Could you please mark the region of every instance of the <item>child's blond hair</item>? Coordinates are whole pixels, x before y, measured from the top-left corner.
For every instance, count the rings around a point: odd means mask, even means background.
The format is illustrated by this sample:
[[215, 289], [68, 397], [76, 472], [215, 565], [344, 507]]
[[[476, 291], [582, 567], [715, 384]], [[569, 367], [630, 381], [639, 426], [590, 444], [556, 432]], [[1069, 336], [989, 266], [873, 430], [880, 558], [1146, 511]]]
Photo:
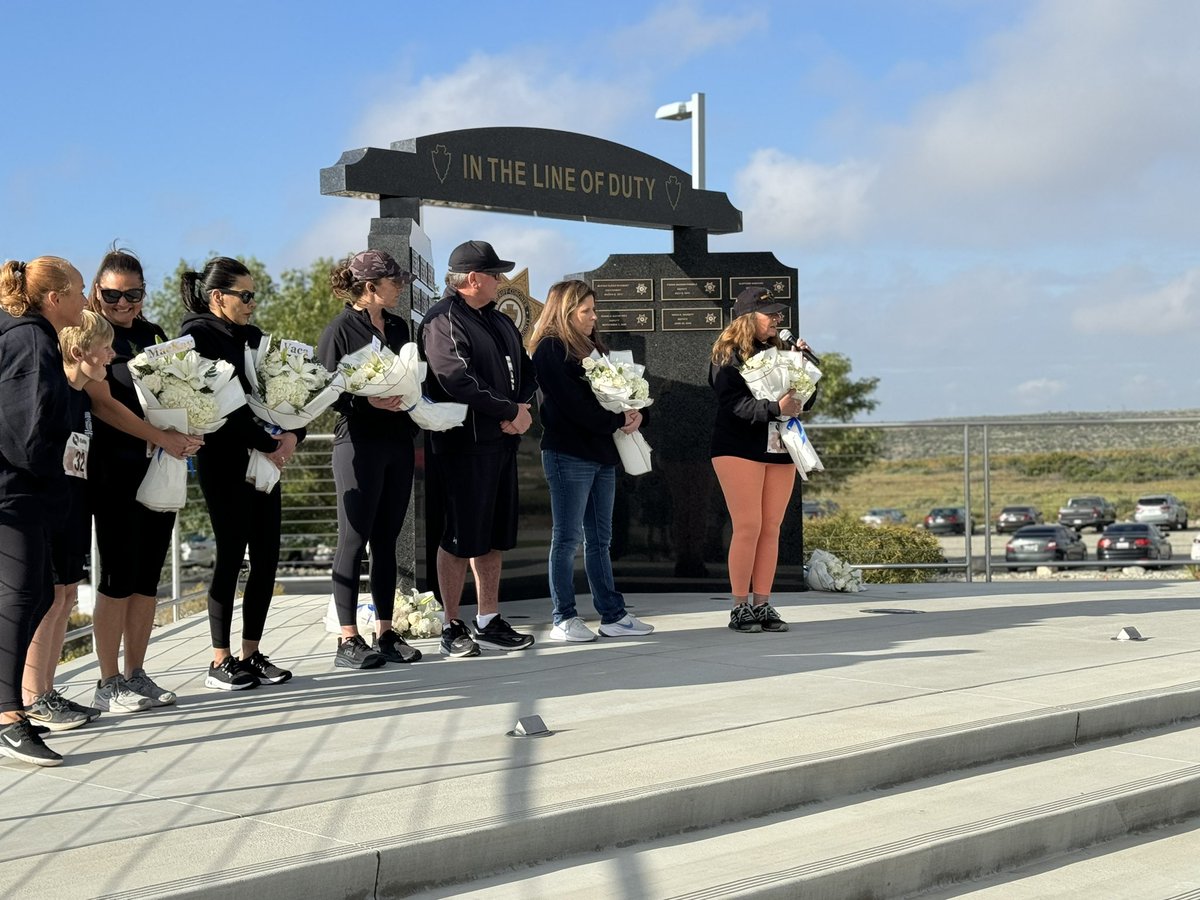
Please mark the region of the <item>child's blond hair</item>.
[[66, 363], [70, 364], [76, 361], [74, 352], [77, 348], [82, 356], [100, 347], [112, 344], [115, 335], [112, 327], [104, 317], [88, 309], [82, 311], [82, 325], [63, 328], [59, 334], [60, 349]]

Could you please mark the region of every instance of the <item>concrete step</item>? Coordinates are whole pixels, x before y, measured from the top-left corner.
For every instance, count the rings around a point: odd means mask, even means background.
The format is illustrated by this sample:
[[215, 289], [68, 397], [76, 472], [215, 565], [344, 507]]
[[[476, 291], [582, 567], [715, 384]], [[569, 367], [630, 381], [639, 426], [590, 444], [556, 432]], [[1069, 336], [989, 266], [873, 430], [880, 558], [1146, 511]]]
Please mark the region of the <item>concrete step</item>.
[[803, 897], [807, 900], [907, 896], [947, 882], [968, 879], [1200, 814], [1200, 728], [1180, 727], [1159, 733], [1104, 741], [1086, 747], [993, 764], [799, 808], [755, 819], [611, 851], [567, 858], [499, 876], [425, 892], [424, 897], [528, 898], [647, 897], [699, 900], [728, 897]]
[[1200, 818], [1116, 839], [1080, 851], [1056, 856], [1002, 873], [919, 894], [920, 900], [940, 900], [968, 896], [976, 900], [1077, 900], [1082, 897], [1102, 897], [1106, 900], [1200, 900]]

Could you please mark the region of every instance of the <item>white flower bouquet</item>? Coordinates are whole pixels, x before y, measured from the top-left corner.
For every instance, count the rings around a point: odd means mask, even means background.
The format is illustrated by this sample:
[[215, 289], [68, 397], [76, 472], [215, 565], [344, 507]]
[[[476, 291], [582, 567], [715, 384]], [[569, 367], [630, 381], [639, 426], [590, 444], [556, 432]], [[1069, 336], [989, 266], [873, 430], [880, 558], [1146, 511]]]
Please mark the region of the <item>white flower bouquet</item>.
[[[642, 409], [654, 403], [649, 396], [649, 384], [643, 376], [645, 367], [634, 362], [630, 351], [613, 351], [605, 356], [594, 350], [591, 356], [581, 361], [585, 375], [595, 396], [604, 409], [613, 412]], [[651, 449], [639, 430], [629, 434], [617, 430], [613, 436], [624, 470], [631, 475], [647, 474], [651, 469]]]
[[[313, 360], [312, 346], [294, 341], [282, 341], [272, 347], [271, 335], [264, 335], [257, 348], [246, 347], [246, 370], [253, 388], [246, 401], [258, 419], [266, 423], [271, 434], [305, 427], [332, 404], [344, 388], [341, 374], [331, 374], [321, 365]], [[251, 449], [246, 477], [259, 491], [270, 492], [280, 479], [280, 470], [260, 451]]]
[[[756, 400], [777, 400], [790, 390], [794, 391], [797, 399], [803, 404], [811, 397], [821, 376], [820, 370], [799, 352], [782, 351], [772, 347], [762, 351], [744, 362], [740, 370], [743, 378]], [[779, 416], [780, 421], [787, 423], [781, 434], [782, 443], [795, 463], [802, 479], [807, 480], [808, 472], [823, 471], [824, 467], [810, 441], [799, 417]]]
[[[196, 435], [211, 433], [223, 426], [229, 414], [247, 402], [232, 365], [224, 360], [209, 360], [196, 353], [193, 337], [185, 336], [147, 349], [130, 360], [128, 366], [132, 380], [147, 421], [158, 428]], [[169, 455], [159, 447], [155, 452], [135, 498], [146, 507], [158, 511], [176, 511], [183, 508], [186, 502], [187, 463]]]
[[447, 402], [435, 402], [424, 396], [422, 387], [427, 374], [427, 364], [420, 359], [416, 344], [410, 341], [395, 352], [383, 346], [369, 345], [345, 355], [338, 364], [338, 370], [345, 383], [345, 390], [355, 395], [367, 397], [401, 397], [408, 413], [418, 426], [429, 431], [443, 431], [463, 425], [467, 411], [466, 404]]
[[817, 549], [813, 551], [810, 558], [806, 580], [809, 587], [814, 590], [844, 592], [857, 592], [865, 589], [861, 572], [836, 556], [826, 551]]
[[413, 589], [405, 593], [399, 590], [396, 593], [392, 627], [399, 635], [414, 638], [424, 638], [435, 637], [441, 634], [443, 626], [441, 614], [442, 607], [438, 603], [432, 592], [419, 592]]

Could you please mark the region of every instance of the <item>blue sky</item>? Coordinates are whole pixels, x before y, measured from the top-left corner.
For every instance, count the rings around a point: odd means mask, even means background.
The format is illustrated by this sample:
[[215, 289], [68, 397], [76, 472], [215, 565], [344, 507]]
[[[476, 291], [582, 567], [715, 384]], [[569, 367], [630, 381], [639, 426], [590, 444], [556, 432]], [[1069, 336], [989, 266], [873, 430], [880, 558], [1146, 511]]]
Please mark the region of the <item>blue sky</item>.
[[[1200, 116], [1200, 57], [1194, 51], [1200, 6], [1187, 0], [925, 0], [921, 2], [613, 2], [584, 6], [530, 1], [452, 4], [269, 2], [50, 4], [9, 0], [5, 8], [5, 138], [0, 144], [0, 257], [66, 256], [88, 275], [114, 237], [140, 253], [155, 284], [183, 258], [199, 264], [210, 251], [257, 256], [275, 273], [363, 247], [374, 203], [320, 196], [317, 173], [347, 149], [462, 127], [520, 125], [584, 131], [690, 168], [690, 125], [653, 120], [657, 105], [706, 92], [708, 188], [726, 191], [745, 216], [744, 234], [710, 238], [712, 251], [769, 250], [800, 271], [801, 330], [815, 347], [849, 355], [856, 374], [880, 377], [878, 420], [1085, 410], [1200, 408], [1194, 347], [1200, 334]], [[482, 236], [529, 270], [535, 296], [564, 273], [596, 268], [610, 252], [667, 252], [666, 232], [437, 209], [425, 216], [438, 267], [459, 240]]]

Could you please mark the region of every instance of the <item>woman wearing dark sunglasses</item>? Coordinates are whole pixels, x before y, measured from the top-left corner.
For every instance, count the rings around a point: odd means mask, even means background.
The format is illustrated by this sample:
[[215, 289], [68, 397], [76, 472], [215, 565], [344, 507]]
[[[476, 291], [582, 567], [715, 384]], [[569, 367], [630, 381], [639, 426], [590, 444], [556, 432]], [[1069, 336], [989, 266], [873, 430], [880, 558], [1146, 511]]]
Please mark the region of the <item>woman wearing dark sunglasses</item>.
[[[89, 501], [95, 521], [100, 573], [93, 623], [100, 676], [92, 703], [95, 708], [112, 713], [127, 713], [175, 703], [175, 693], [158, 686], [145, 671], [145, 658], [156, 611], [158, 587], [175, 517], [174, 513], [151, 511], [136, 501], [136, 493], [149, 465], [148, 445], [179, 459], [192, 455], [204, 443], [202, 438], [159, 429], [146, 421], [128, 370], [128, 362], [145, 348], [167, 338], [162, 328], [142, 317], [142, 303], [146, 294], [143, 266], [133, 254], [114, 245], [99, 264], [88, 305], [112, 326], [114, 358], [107, 368], [106, 380], [85, 385], [96, 420], [90, 449], [88, 481]], [[123, 643], [124, 668], [118, 663]]]
[[[304, 433], [285, 431], [273, 437], [254, 418], [247, 406], [232, 413], [222, 427], [209, 435], [197, 456], [200, 483], [209, 511], [216, 548], [216, 561], [207, 603], [214, 658], [205, 680], [206, 687], [223, 690], [243, 690], [265, 682], [277, 684], [290, 680], [292, 673], [274, 664], [258, 650], [273, 593], [280, 546], [281, 514], [280, 484], [265, 494], [246, 481], [250, 450], [257, 449], [282, 471]], [[209, 261], [202, 272], [185, 272], [181, 280], [181, 297], [189, 313], [183, 320], [182, 333], [193, 337], [198, 355], [210, 359], [223, 359], [232, 364], [246, 392], [251, 388], [245, 367], [245, 348], [258, 347], [264, 332], [249, 323], [256, 306], [253, 275], [241, 262], [219, 256]], [[248, 547], [250, 568], [243, 595], [243, 621], [240, 662], [229, 650], [237, 579]]]

